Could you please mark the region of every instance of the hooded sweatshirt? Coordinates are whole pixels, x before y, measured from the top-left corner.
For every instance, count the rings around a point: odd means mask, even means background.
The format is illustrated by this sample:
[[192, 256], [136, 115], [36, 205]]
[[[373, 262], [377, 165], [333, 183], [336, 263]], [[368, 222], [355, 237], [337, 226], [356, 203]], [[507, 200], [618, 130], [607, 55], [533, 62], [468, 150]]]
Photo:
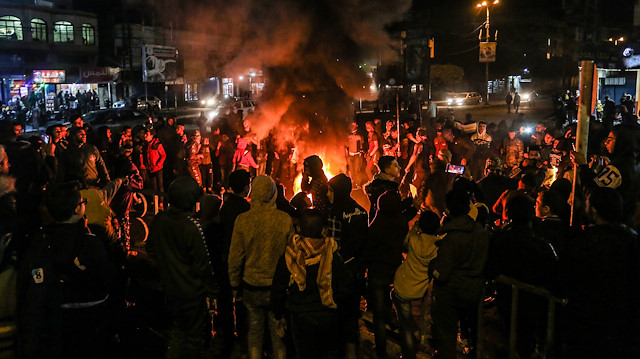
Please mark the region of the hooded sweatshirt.
[[369, 277], [388, 282], [389, 284], [393, 282], [393, 278], [396, 270], [403, 260], [402, 252], [404, 239], [409, 230], [407, 218], [401, 212], [401, 202], [399, 193], [396, 191], [387, 191], [381, 195], [377, 202], [378, 210], [369, 228], [365, 254], [365, 263], [368, 269], [368, 273]]
[[280, 257], [284, 254], [286, 245], [294, 233], [291, 217], [284, 212], [277, 209], [275, 203], [277, 193], [275, 184], [271, 178], [261, 174], [252, 180], [250, 195], [250, 210], [238, 216], [234, 226], [229, 253], [229, 278], [232, 287], [240, 287], [241, 283], [247, 289], [267, 289], [271, 286], [277, 263]]
[[416, 223], [409, 232], [405, 239], [405, 246], [407, 249], [407, 257], [396, 271], [394, 279], [394, 289], [399, 296], [406, 299], [412, 299], [423, 298], [431, 279], [428, 273], [429, 262], [437, 256], [437, 249], [436, 242], [440, 239], [435, 235], [428, 234], [421, 232], [418, 222]]
[[441, 227], [438, 233], [443, 238], [438, 243], [438, 256], [429, 263], [429, 274], [435, 279], [434, 294], [445, 292], [473, 302], [480, 294], [485, 282], [483, 274], [488, 254], [489, 240], [489, 235], [479, 223], [474, 222], [472, 218], [465, 214], [451, 219], [452, 220]]

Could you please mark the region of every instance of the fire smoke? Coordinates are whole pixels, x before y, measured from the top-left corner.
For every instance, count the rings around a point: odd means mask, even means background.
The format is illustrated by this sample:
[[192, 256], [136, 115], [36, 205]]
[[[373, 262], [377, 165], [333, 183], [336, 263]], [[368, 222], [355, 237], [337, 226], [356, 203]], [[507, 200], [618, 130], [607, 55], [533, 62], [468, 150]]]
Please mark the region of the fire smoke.
[[[219, 50], [236, 55], [226, 63], [223, 73], [208, 76], [235, 77], [246, 74], [247, 68], [261, 69], [265, 77], [265, 88], [256, 113], [249, 117], [252, 128], [260, 138], [266, 137], [271, 130], [280, 141], [291, 140], [291, 128], [308, 123], [310, 134], [305, 142], [306, 155], [316, 153], [334, 157], [328, 153], [339, 149], [345, 135], [347, 122], [354, 114], [354, 99], [371, 99], [370, 79], [360, 66], [367, 62], [370, 66], [397, 56], [391, 47], [392, 42], [385, 30], [386, 25], [400, 20], [411, 4], [411, 0], [272, 0], [238, 0], [233, 2], [218, 0], [204, 2], [192, 0], [180, 7], [186, 12], [184, 25], [195, 32], [221, 35], [240, 31], [242, 42], [229, 43]], [[174, 11], [173, 17], [181, 17], [175, 3], [163, 0]]]

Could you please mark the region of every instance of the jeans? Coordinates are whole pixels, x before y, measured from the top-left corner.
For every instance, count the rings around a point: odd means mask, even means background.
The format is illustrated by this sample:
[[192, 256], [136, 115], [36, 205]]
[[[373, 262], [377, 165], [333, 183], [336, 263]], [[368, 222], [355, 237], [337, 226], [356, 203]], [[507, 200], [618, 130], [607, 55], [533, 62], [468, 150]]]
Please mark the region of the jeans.
[[362, 155], [358, 154], [359, 155], [348, 155], [347, 160], [347, 166], [354, 184], [359, 185], [363, 184], [367, 180], [363, 178], [363, 159]]
[[411, 300], [400, 297], [394, 290], [392, 296], [393, 302], [395, 306], [400, 328], [399, 329], [402, 352], [402, 359], [416, 359], [416, 340], [413, 334], [418, 330], [411, 312]]
[[469, 329], [469, 334], [468, 339], [475, 339], [477, 331], [477, 313], [479, 296], [474, 296], [467, 293], [452, 293], [443, 290], [439, 291], [434, 289], [432, 308], [433, 330], [432, 329], [434, 347], [438, 352], [438, 359], [456, 359], [456, 353], [458, 326], [458, 321], [463, 321]]
[[390, 316], [391, 307], [390, 290], [390, 285], [389, 281], [379, 278], [369, 277], [369, 284], [367, 302], [372, 304], [373, 324], [375, 344], [376, 353], [379, 359], [387, 358], [386, 322], [387, 317]]
[[213, 168], [212, 164], [201, 164], [200, 167], [200, 172], [202, 176], [202, 187], [206, 189], [208, 188], [212, 188], [213, 187], [214, 179]]
[[173, 299], [169, 299], [168, 303], [172, 313], [172, 328], [170, 333], [169, 346], [167, 357], [170, 359], [175, 358], [191, 358], [196, 359], [201, 357], [204, 348], [206, 327], [205, 326], [206, 307], [204, 299], [187, 300]]
[[272, 358], [277, 359], [286, 359], [286, 349], [282, 338], [277, 335], [276, 330], [276, 320], [274, 314], [270, 309], [270, 290], [251, 290], [245, 289], [243, 292], [243, 301], [246, 308], [249, 323], [248, 338], [248, 359], [262, 359], [263, 355], [263, 338], [265, 325], [268, 325], [272, 343]]
[[155, 172], [148, 172], [148, 176], [150, 188], [157, 194], [164, 192], [163, 179], [163, 169], [161, 169]]

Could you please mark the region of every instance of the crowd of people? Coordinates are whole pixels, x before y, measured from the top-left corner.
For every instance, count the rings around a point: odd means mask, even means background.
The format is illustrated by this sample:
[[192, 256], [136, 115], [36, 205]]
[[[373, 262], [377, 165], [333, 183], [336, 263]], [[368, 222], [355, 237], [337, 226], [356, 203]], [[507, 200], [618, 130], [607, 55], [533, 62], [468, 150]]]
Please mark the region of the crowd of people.
[[[511, 288], [492, 281], [502, 274], [542, 288], [569, 303], [559, 310], [556, 327], [556, 356], [568, 358], [634, 357], [640, 354], [640, 314], [635, 303], [640, 299], [640, 251], [635, 213], [640, 189], [638, 178], [640, 128], [633, 111], [626, 113], [617, 127], [606, 121], [590, 121], [588, 156], [574, 151], [576, 124], [529, 123], [522, 112], [510, 124], [475, 122], [470, 115], [458, 122], [451, 111], [442, 116], [430, 111], [425, 117], [371, 121], [351, 123], [343, 145], [347, 168], [329, 179], [321, 157], [300, 151], [299, 140], [312, 138], [308, 125], [292, 129], [287, 141], [278, 141], [278, 132], [259, 140], [249, 122], [237, 117], [235, 126], [212, 129], [199, 120], [200, 129], [185, 133], [184, 125], [170, 118], [153, 126], [124, 127], [119, 135], [105, 126], [96, 133], [79, 118], [69, 126], [51, 125], [44, 136], [24, 137], [20, 125], [5, 126], [0, 143], [0, 208], [2, 212], [0, 250], [0, 302], [0, 353], [9, 358], [115, 357], [125, 309], [129, 257], [134, 254], [127, 222], [134, 192], [160, 196], [160, 211], [151, 221], [145, 250], [161, 282], [172, 326], [166, 350], [169, 358], [198, 358], [216, 341], [216, 355], [224, 358], [244, 349], [248, 359], [271, 358], [358, 358], [362, 298], [372, 314], [376, 357], [387, 358], [387, 325], [398, 326], [403, 358], [414, 358], [424, 343], [440, 358], [456, 358], [458, 341], [475, 350], [479, 301], [492, 298], [504, 323], [510, 323]], [[545, 346], [546, 302], [522, 293], [518, 316], [518, 353], [527, 358]], [[300, 170], [300, 192], [289, 199], [285, 194]], [[364, 189], [369, 209], [355, 200]], [[414, 316], [414, 302], [422, 302], [420, 317]]]

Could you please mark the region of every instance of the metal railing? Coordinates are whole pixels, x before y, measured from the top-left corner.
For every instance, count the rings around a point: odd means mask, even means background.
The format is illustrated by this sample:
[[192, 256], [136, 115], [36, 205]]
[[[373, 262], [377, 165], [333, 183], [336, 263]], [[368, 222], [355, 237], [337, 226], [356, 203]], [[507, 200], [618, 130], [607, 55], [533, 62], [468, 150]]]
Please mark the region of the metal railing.
[[[550, 293], [547, 289], [522, 282], [507, 276], [501, 275], [496, 278], [495, 282], [507, 285], [511, 287], [511, 315], [509, 327], [509, 359], [515, 359], [519, 358], [517, 351], [517, 335], [519, 298], [520, 290], [548, 300], [547, 323], [545, 344], [543, 353], [545, 358], [551, 358], [554, 354], [554, 340], [556, 309], [556, 304], [560, 304], [565, 307], [569, 301], [565, 298], [559, 298]], [[479, 304], [477, 348], [478, 358], [485, 357], [485, 344], [482, 338], [484, 337], [484, 311], [485, 303], [483, 294]]]

